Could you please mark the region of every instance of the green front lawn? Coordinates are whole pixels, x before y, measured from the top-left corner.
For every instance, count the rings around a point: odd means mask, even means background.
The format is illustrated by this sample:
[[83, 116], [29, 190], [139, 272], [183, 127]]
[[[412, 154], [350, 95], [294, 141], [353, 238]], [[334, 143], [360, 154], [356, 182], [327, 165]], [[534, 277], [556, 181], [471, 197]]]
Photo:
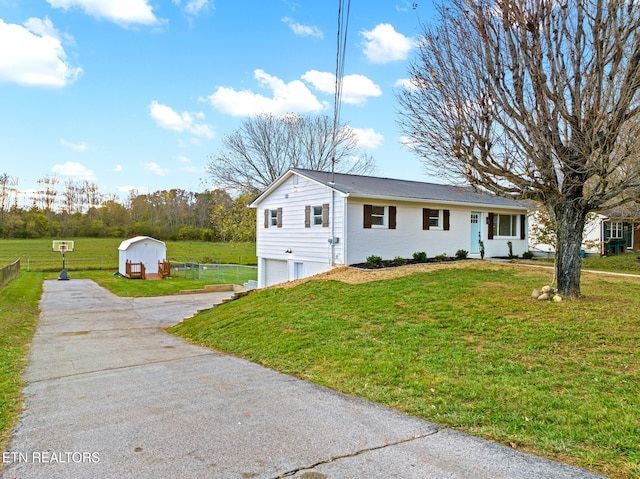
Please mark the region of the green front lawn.
[[538, 302], [529, 298], [530, 292], [550, 281], [550, 272], [506, 265], [498, 270], [476, 267], [416, 274], [401, 278], [353, 285], [332, 281], [311, 281], [290, 289], [266, 289], [200, 314], [172, 328], [171, 332], [200, 344], [222, 350], [346, 393], [360, 396], [436, 423], [616, 477], [638, 477], [640, 473], [640, 339], [640, 281], [584, 274], [582, 300], [558, 303]]
[[22, 372], [25, 366], [29, 347], [39, 316], [38, 303], [42, 290], [42, 274], [35, 273], [27, 275], [22, 273], [4, 288], [0, 290], [0, 449], [4, 450], [10, 435], [11, 428], [17, 420], [21, 410], [22, 394]]

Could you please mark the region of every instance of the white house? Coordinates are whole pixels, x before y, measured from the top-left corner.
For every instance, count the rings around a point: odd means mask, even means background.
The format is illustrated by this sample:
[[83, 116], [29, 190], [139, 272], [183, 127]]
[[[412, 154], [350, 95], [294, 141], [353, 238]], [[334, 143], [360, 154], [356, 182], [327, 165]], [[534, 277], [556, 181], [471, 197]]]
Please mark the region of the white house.
[[[591, 213], [587, 216], [587, 220], [583, 231], [582, 250], [585, 256], [607, 256], [624, 253], [630, 251], [640, 250], [640, 212], [637, 205], [624, 205], [626, 206]], [[553, 245], [537, 242], [536, 230], [544, 223], [540, 220], [544, 212], [544, 207], [540, 206], [529, 216], [529, 249], [535, 254], [552, 255], [556, 252]]]
[[164, 242], [148, 236], [137, 236], [121, 242], [118, 248], [119, 252], [119, 273], [126, 276], [126, 262], [130, 261], [133, 263], [144, 263], [147, 274], [154, 274], [158, 273], [158, 261], [164, 261], [166, 258], [166, 246]]
[[365, 262], [367, 257], [374, 255], [387, 259], [398, 257], [411, 258], [415, 252], [425, 251], [430, 258], [444, 253], [452, 257], [460, 248], [468, 251], [470, 257], [480, 257], [480, 241], [484, 243], [485, 256], [508, 256], [510, 241], [513, 255], [520, 255], [527, 250], [527, 205], [512, 200], [478, 192], [469, 188], [393, 179], [296, 169], [291, 169], [267, 188], [250, 206], [257, 209], [258, 288], [309, 276], [326, 271], [337, 265], [347, 265]]

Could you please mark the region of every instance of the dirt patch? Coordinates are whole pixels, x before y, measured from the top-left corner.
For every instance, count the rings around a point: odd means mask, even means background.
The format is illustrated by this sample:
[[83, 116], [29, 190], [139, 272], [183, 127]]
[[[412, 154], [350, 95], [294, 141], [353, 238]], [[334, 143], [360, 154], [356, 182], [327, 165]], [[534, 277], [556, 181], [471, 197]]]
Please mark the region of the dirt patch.
[[307, 281], [316, 280], [333, 280], [340, 281], [351, 284], [357, 284], [406, 276], [416, 273], [434, 271], [442, 269], [455, 269], [479, 267], [486, 269], [501, 269], [507, 267], [514, 266], [503, 263], [497, 263], [479, 260], [467, 260], [463, 261], [450, 261], [434, 263], [426, 263], [405, 265], [396, 267], [376, 269], [365, 269], [347, 266], [338, 266], [330, 271], [306, 278], [272, 286], [278, 288], [290, 288]]

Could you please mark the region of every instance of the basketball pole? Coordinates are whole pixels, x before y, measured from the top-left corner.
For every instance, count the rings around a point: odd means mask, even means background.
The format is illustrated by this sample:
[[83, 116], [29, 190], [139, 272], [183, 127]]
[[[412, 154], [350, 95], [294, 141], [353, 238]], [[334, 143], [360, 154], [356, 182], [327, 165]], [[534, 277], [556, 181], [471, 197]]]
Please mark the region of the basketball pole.
[[58, 280], [69, 280], [69, 278], [67, 272], [65, 268], [65, 252], [63, 248], [61, 252], [62, 256], [62, 269], [59, 276]]

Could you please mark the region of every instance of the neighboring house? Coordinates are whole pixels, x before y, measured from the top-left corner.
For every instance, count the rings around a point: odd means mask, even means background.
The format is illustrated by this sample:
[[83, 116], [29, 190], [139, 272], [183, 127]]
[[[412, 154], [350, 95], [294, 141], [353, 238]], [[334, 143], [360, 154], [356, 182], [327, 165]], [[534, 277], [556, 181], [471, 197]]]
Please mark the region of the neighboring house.
[[460, 249], [468, 251], [471, 257], [480, 257], [480, 240], [484, 242], [485, 256], [508, 256], [511, 241], [513, 255], [520, 255], [527, 250], [527, 205], [512, 200], [478, 192], [468, 188], [393, 179], [296, 169], [291, 169], [267, 188], [250, 206], [257, 209], [258, 288], [309, 276], [326, 271], [337, 265], [349, 265], [365, 262], [368, 256], [377, 255], [384, 259], [411, 258], [413, 253], [424, 251], [430, 258], [444, 253], [452, 257]]
[[158, 273], [158, 261], [164, 261], [166, 258], [166, 246], [164, 242], [148, 236], [139, 236], [123, 241], [118, 248], [119, 252], [119, 273], [126, 276], [126, 262], [129, 261], [133, 263], [144, 263], [147, 274], [154, 274]]
[[[630, 250], [640, 250], [640, 211], [637, 206], [626, 206], [589, 214], [583, 233], [582, 249], [585, 256], [592, 255], [607, 256], [624, 253]], [[535, 231], [539, 222], [539, 215], [535, 212], [529, 216], [529, 248], [533, 253], [551, 255], [556, 251], [553, 245], [537, 243]]]

